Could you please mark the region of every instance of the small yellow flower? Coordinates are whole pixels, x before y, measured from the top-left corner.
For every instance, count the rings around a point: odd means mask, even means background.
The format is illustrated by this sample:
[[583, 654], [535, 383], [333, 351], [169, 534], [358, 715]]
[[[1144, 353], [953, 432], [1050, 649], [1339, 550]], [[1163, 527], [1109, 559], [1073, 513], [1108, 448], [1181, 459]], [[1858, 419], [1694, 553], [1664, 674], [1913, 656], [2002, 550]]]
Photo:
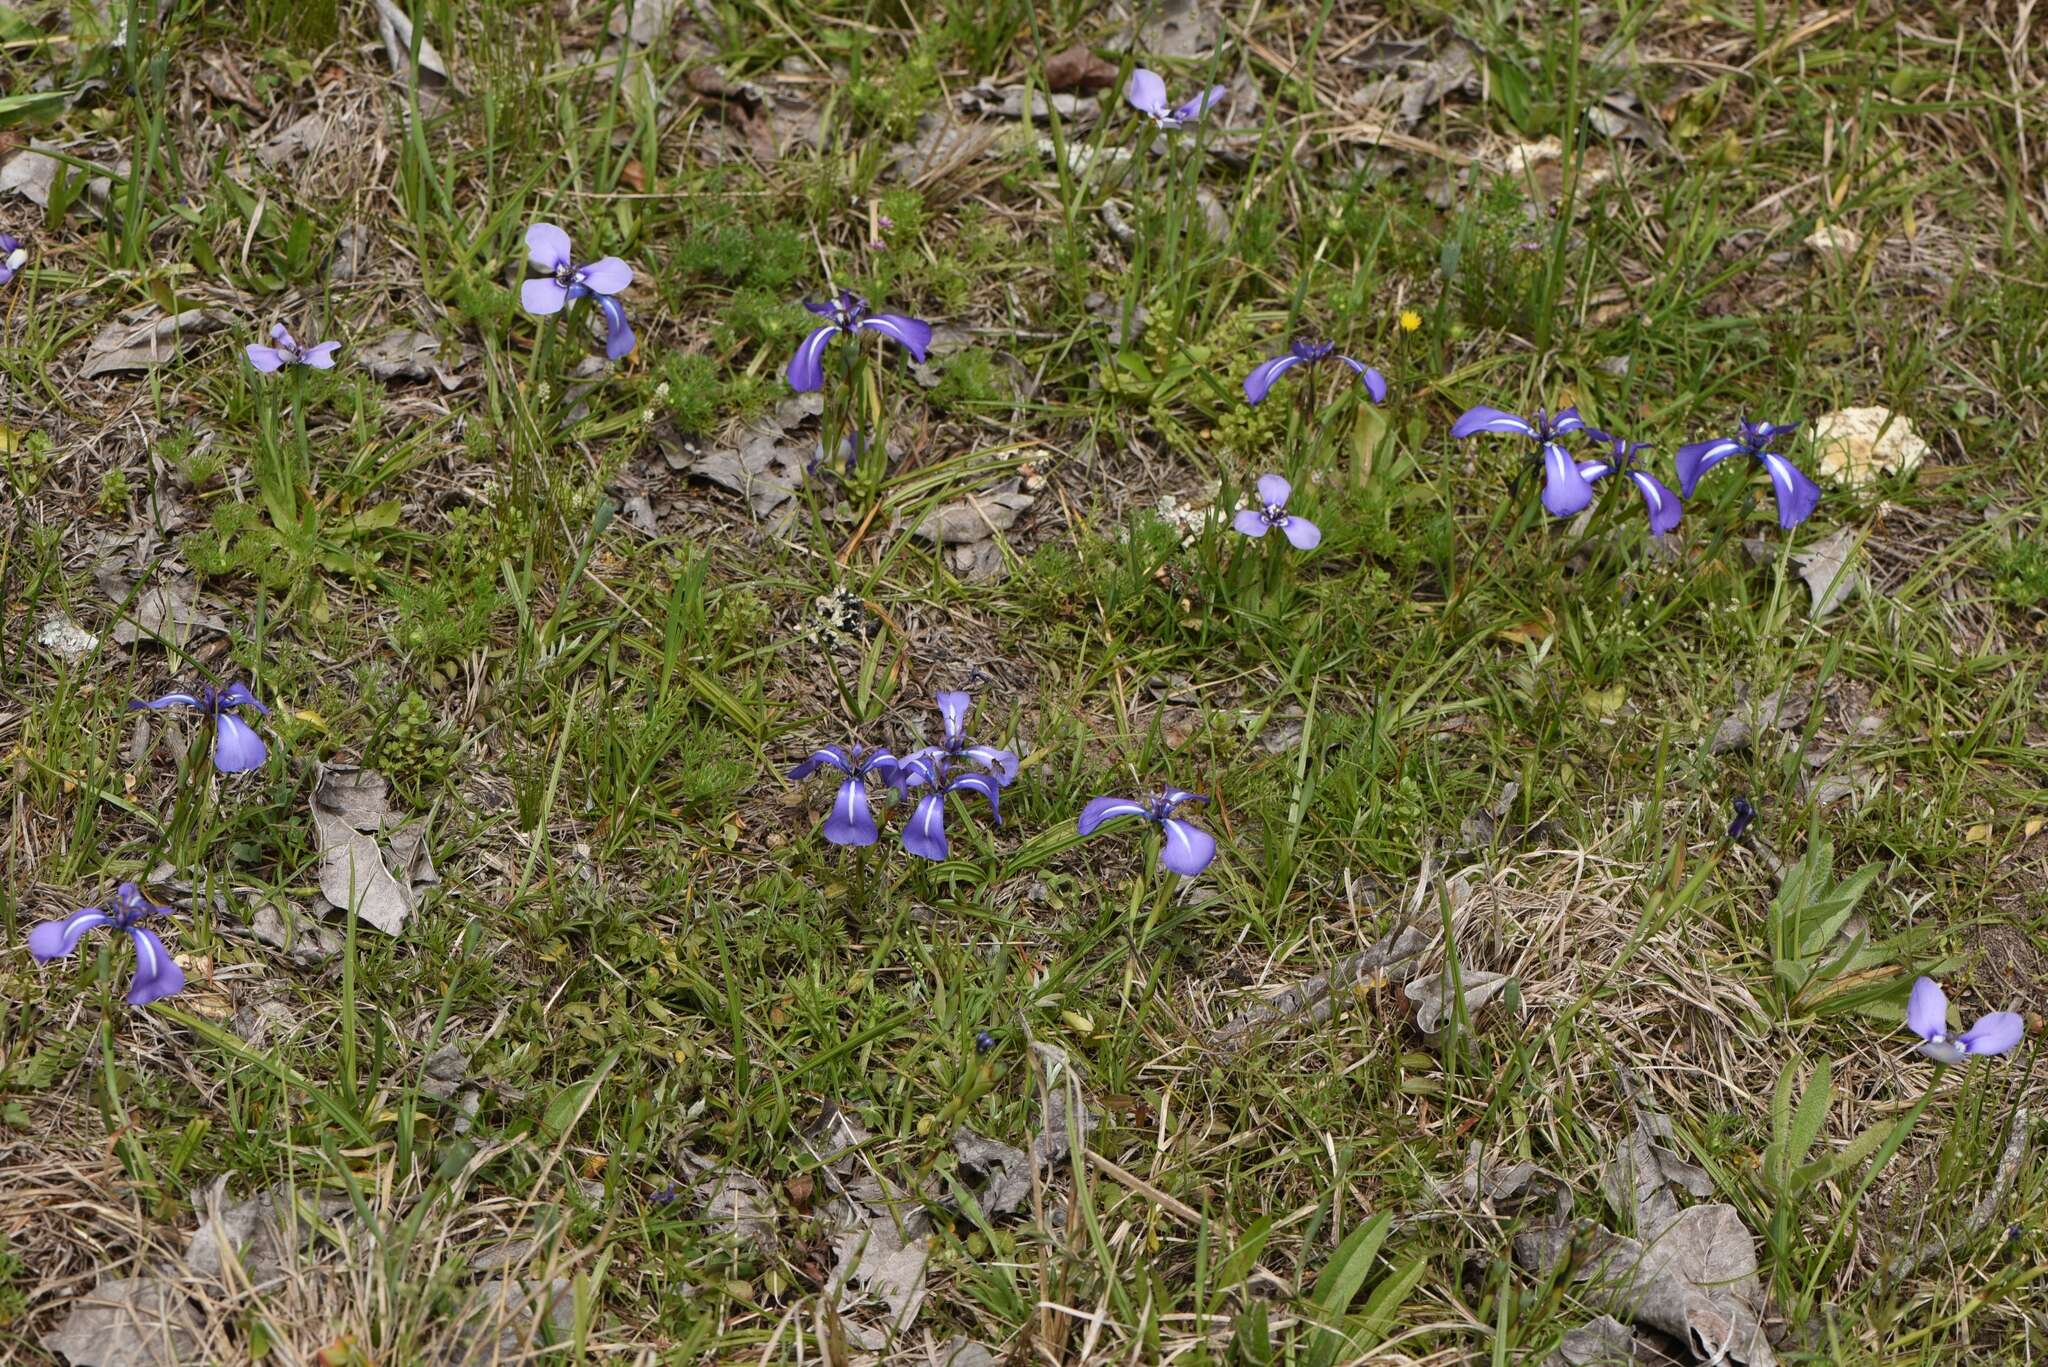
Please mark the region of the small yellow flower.
[[1399, 316], [1398, 322], [1402, 332], [1416, 332], [1422, 325], [1422, 319], [1419, 313], [1413, 310], [1403, 310]]

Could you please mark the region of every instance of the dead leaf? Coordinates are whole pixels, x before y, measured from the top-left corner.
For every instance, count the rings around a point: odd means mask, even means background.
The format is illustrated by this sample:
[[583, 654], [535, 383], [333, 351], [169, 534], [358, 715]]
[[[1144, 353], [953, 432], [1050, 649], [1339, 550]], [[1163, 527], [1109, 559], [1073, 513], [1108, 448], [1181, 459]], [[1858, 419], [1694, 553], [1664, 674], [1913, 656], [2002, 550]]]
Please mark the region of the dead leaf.
[[1186, 59], [1206, 58], [1214, 52], [1220, 28], [1217, 16], [1197, 0], [1160, 0], [1156, 8], [1146, 7], [1147, 18], [1137, 32], [1137, 45], [1152, 55]]
[[31, 142], [29, 147], [18, 152], [0, 167], [0, 195], [11, 193], [17, 194], [41, 207], [47, 208], [61, 163], [43, 151], [49, 144]]
[[1115, 85], [1119, 69], [1117, 65], [1100, 57], [1084, 44], [1077, 43], [1045, 60], [1044, 75], [1047, 88], [1055, 92], [1097, 93]]
[[1860, 592], [1863, 586], [1862, 573], [1850, 565], [1856, 549], [1857, 537], [1854, 529], [1844, 527], [1792, 557], [1812, 595], [1811, 617], [1815, 620], [1823, 620]]
[[498, 1364], [542, 1360], [535, 1350], [547, 1343], [565, 1343], [574, 1330], [575, 1298], [571, 1281], [558, 1277], [546, 1284], [494, 1277], [479, 1284], [469, 1303], [458, 1313], [457, 1348], [440, 1360], [445, 1367], [494, 1367]]
[[1820, 474], [1853, 489], [1868, 486], [1884, 474], [1906, 474], [1916, 470], [1931, 453], [1931, 446], [1916, 433], [1908, 419], [1880, 406], [1842, 409], [1815, 420], [1812, 433]]
[[1680, 1209], [1673, 1189], [1696, 1195], [1711, 1194], [1712, 1183], [1705, 1173], [1666, 1148], [1672, 1130], [1666, 1117], [1645, 1111], [1601, 1181], [1616, 1204], [1633, 1211], [1638, 1238], [1624, 1238], [1589, 1220], [1574, 1221], [1562, 1213], [1527, 1226], [1513, 1241], [1516, 1261], [1544, 1276], [1568, 1262], [1572, 1277], [1588, 1287], [1582, 1298], [1620, 1317], [1683, 1340], [1699, 1360], [1774, 1367], [1775, 1357], [1760, 1325], [1764, 1298], [1752, 1239], [1733, 1206], [1718, 1201]]
[[[1436, 1037], [1453, 1016], [1447, 1002], [1451, 992], [1449, 968], [1442, 972], [1411, 981], [1403, 988], [1408, 1000], [1416, 1006], [1415, 1024], [1424, 1037]], [[1513, 981], [1513, 976], [1492, 972], [1466, 970], [1458, 976], [1467, 1019], [1474, 1017]]]
[[668, 34], [682, 0], [626, 0], [613, 11], [607, 30], [614, 37], [622, 37], [639, 46], [650, 46]]
[[[311, 808], [320, 855], [320, 893], [331, 909], [352, 910], [362, 921], [394, 937], [402, 932], [415, 905], [414, 884], [434, 880], [430, 860], [425, 865], [426, 879], [418, 878], [424, 837], [414, 823], [402, 821], [387, 809], [388, 784], [375, 771], [342, 765], [321, 766], [312, 796]], [[391, 837], [395, 849], [387, 851], [376, 837], [381, 834]]]
[[1363, 86], [1348, 98], [1350, 104], [1368, 111], [1392, 110], [1399, 127], [1406, 130], [1421, 122], [1432, 109], [1454, 94], [1476, 97], [1482, 90], [1477, 48], [1461, 38], [1452, 38], [1440, 52], [1432, 53], [1427, 43], [1390, 43], [1377, 46], [1366, 62], [1369, 68], [1389, 73]]
[[256, 150], [256, 159], [267, 167], [275, 168], [286, 163], [298, 163], [319, 156], [335, 139], [331, 116], [315, 110], [304, 115]]
[[1567, 1332], [1543, 1367], [1637, 1367], [1641, 1364], [1676, 1364], [1674, 1360], [1645, 1342], [1639, 1341], [1626, 1325], [1611, 1316], [1603, 1315], [1592, 1321]]
[[817, 440], [795, 435], [811, 417], [802, 400], [784, 400], [773, 413], [744, 428], [736, 446], [711, 445], [673, 435], [663, 455], [670, 468], [708, 481], [745, 496], [756, 518], [768, 519], [793, 498], [818, 452]]
[[274, 1288], [299, 1260], [320, 1226], [344, 1216], [352, 1208], [345, 1196], [311, 1200], [287, 1186], [271, 1187], [235, 1204], [226, 1200], [227, 1177], [223, 1175], [215, 1181], [201, 1202], [200, 1223], [188, 1241], [184, 1262], [190, 1273], [206, 1282], [221, 1283], [230, 1262], [258, 1291]]
[[1853, 260], [1863, 246], [1863, 237], [1856, 231], [1838, 224], [1821, 223], [1802, 243], [1824, 265], [1838, 268]]
[[138, 593], [110, 566], [108, 575], [99, 578], [100, 587], [114, 603], [126, 611], [109, 634], [118, 645], [132, 645], [146, 638], [181, 650], [200, 631], [224, 634], [228, 628], [225, 620], [199, 606], [193, 580], [188, 576], [173, 577]]
[[37, 635], [37, 644], [63, 659], [74, 662], [91, 653], [99, 644], [98, 638], [82, 628], [66, 615], [57, 612], [44, 622]]
[[897, 144], [892, 150], [891, 170], [897, 177], [913, 183], [942, 182], [982, 155], [997, 141], [1000, 131], [983, 125], [960, 123], [948, 114], [928, 113], [921, 116], [912, 140]]
[[41, 1339], [45, 1352], [63, 1355], [74, 1367], [188, 1367], [208, 1360], [202, 1353], [199, 1326], [186, 1295], [173, 1280], [146, 1276], [105, 1281], [71, 1301], [68, 1313], [59, 1328]]
[[1055, 113], [1068, 125], [1091, 122], [1097, 107], [1094, 101], [1070, 94], [1048, 94], [1038, 89], [1019, 84], [998, 87], [984, 82], [968, 88], [955, 97], [955, 107], [965, 115], [1023, 121], [1027, 118], [1034, 123], [1048, 123]]
[[765, 1183], [750, 1174], [686, 1151], [682, 1156], [683, 1180], [680, 1184], [686, 1209], [702, 1221], [712, 1236], [734, 1240], [765, 1256], [773, 1255], [779, 1245], [772, 1195]]
[[976, 544], [1010, 530], [1036, 502], [1035, 497], [1017, 490], [1007, 490], [968, 495], [933, 510], [920, 521], [913, 534], [924, 540], [946, 546]]
[[[393, 71], [406, 73], [412, 66], [411, 50], [415, 35], [407, 9], [393, 0], [374, 0], [380, 35]], [[421, 33], [419, 40], [417, 84], [424, 112], [434, 112], [430, 105], [438, 106], [443, 92], [456, 90], [448, 66], [430, 39]]]
[[1634, 94], [1626, 92], [1616, 92], [1604, 96], [1600, 103], [1589, 107], [1587, 116], [1589, 124], [1602, 136], [1615, 141], [1631, 141], [1655, 148], [1667, 147], [1668, 143], [1664, 130], [1655, 113]]
[[260, 942], [285, 951], [292, 961], [303, 967], [316, 967], [335, 958], [343, 949], [343, 940], [339, 934], [288, 906], [282, 910], [276, 905], [267, 902], [256, 908], [249, 926], [250, 933]]
[[432, 333], [401, 326], [355, 352], [355, 360], [375, 378], [385, 381], [436, 379], [446, 391], [461, 386], [462, 376], [441, 360], [441, 342]]
[[167, 318], [152, 309], [146, 317], [111, 321], [90, 342], [81, 374], [86, 379], [113, 372], [147, 370], [176, 358], [184, 337], [215, 331], [227, 325], [226, 317], [208, 308], [191, 308]]
[[1613, 1209], [1630, 1213], [1637, 1231], [1661, 1229], [1679, 1214], [1680, 1207], [1672, 1189], [1700, 1198], [1712, 1197], [1715, 1184], [1705, 1170], [1677, 1155], [1674, 1129], [1667, 1115], [1646, 1108], [1639, 1114], [1636, 1126], [1600, 1177], [1602, 1187]]
[[1759, 733], [1767, 729], [1794, 730], [1803, 725], [1807, 708], [1805, 703], [1792, 701], [1788, 690], [1780, 688], [1745, 702], [1721, 722], [1709, 746], [1710, 754], [1720, 754], [1749, 747]]

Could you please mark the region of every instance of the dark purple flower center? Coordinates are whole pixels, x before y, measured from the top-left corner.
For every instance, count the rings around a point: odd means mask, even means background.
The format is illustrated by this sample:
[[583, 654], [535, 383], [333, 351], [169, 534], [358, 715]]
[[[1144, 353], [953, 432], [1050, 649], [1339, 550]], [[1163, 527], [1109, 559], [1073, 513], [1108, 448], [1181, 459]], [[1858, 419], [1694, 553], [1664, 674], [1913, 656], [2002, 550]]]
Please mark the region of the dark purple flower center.
[[1175, 795], [1162, 791], [1152, 798], [1148, 804], [1146, 815], [1148, 819], [1156, 823], [1160, 823], [1170, 816], [1178, 804]]
[[131, 886], [126, 886], [116, 893], [116, 909], [111, 913], [110, 928], [126, 932], [150, 916], [171, 915], [171, 908], [156, 906], [148, 902], [139, 891]]
[[1274, 503], [1269, 503], [1264, 505], [1260, 512], [1261, 518], [1270, 526], [1278, 526], [1285, 523], [1288, 519], [1284, 504]]
[[832, 304], [832, 321], [843, 329], [853, 329], [868, 315], [868, 305], [864, 298], [849, 292], [842, 292]]
[[1319, 362], [1328, 358], [1334, 351], [1334, 342], [1309, 338], [1301, 338], [1294, 341], [1291, 348], [1293, 354], [1307, 362]]

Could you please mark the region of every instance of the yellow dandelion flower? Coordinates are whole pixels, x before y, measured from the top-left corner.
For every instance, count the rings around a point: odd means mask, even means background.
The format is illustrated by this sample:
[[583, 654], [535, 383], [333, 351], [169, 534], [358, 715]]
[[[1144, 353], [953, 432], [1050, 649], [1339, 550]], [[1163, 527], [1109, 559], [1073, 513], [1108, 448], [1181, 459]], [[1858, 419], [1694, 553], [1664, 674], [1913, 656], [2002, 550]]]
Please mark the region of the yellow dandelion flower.
[[1405, 332], [1415, 332], [1422, 326], [1422, 319], [1419, 313], [1411, 309], [1401, 311], [1398, 321], [1400, 329]]

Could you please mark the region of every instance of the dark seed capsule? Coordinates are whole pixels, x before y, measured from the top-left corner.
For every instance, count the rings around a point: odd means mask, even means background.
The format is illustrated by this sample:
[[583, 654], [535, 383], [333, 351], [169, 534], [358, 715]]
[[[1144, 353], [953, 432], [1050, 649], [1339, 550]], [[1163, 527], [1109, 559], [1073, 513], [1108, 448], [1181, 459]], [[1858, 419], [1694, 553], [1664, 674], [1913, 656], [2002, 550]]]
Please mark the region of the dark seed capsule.
[[983, 1030], [976, 1033], [974, 1041], [977, 1053], [986, 1053], [994, 1049], [998, 1042], [995, 1036], [987, 1031]]
[[1728, 837], [1731, 841], [1740, 839], [1754, 820], [1756, 813], [1750, 802], [1745, 798], [1737, 797], [1733, 804], [1734, 815], [1728, 829]]

